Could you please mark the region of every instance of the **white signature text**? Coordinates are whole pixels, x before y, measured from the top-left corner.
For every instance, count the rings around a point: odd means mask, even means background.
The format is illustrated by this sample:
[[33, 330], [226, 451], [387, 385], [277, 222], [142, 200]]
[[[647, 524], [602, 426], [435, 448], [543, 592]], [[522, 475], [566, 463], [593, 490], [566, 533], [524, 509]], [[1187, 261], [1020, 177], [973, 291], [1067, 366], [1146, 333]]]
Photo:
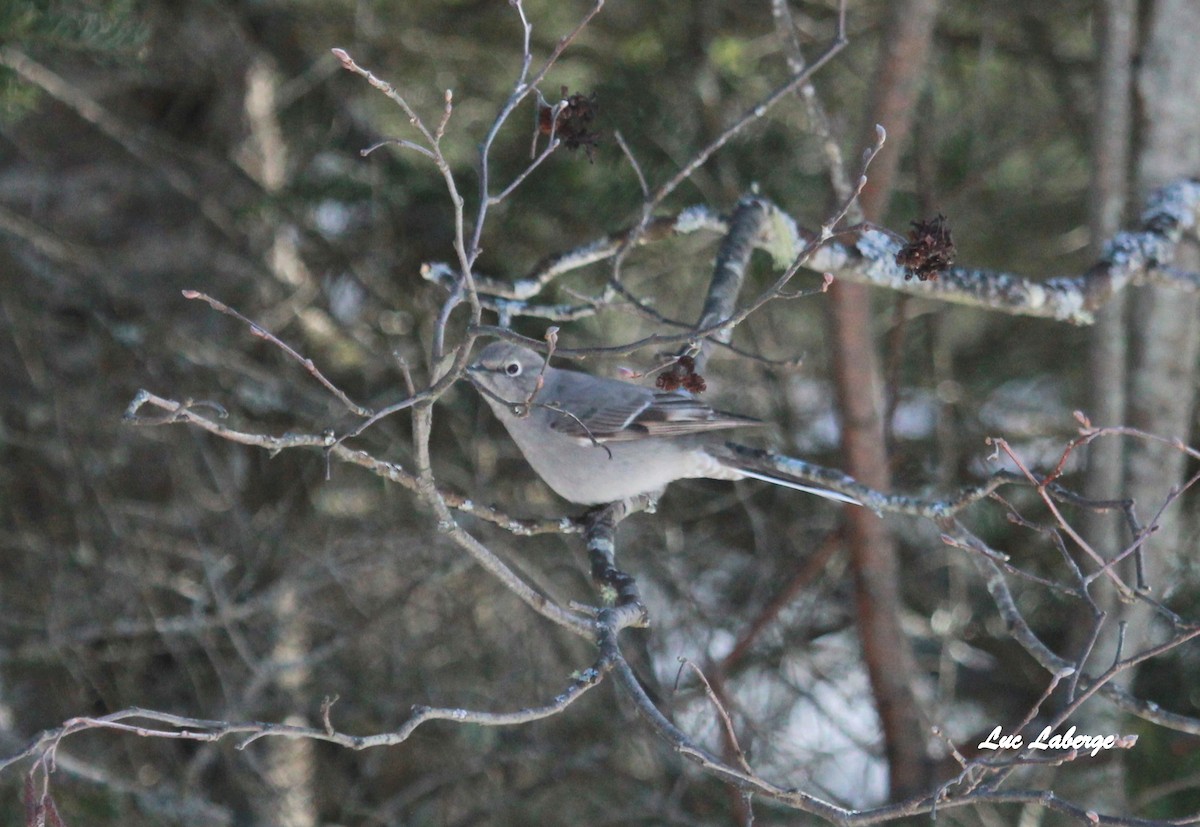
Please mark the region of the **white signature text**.
[[1136, 740], [1136, 735], [1119, 736], [1114, 734], [1101, 735], [1077, 734], [1076, 727], [1072, 726], [1062, 733], [1052, 734], [1052, 727], [1046, 726], [1031, 743], [1026, 744], [1020, 734], [1004, 734], [1001, 726], [996, 726], [977, 747], [982, 750], [1054, 750], [1086, 752], [1093, 757], [1101, 751], [1118, 747], [1129, 748]]

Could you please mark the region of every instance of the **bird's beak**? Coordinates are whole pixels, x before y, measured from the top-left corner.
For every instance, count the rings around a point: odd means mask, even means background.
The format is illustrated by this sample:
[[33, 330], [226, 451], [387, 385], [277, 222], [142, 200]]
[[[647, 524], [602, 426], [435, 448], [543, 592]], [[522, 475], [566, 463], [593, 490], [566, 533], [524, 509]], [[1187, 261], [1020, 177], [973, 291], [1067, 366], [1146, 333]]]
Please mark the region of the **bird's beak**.
[[486, 367], [479, 363], [475, 363], [467, 366], [465, 370], [465, 375], [469, 382], [477, 388], [480, 387], [480, 381], [482, 376], [488, 372]]

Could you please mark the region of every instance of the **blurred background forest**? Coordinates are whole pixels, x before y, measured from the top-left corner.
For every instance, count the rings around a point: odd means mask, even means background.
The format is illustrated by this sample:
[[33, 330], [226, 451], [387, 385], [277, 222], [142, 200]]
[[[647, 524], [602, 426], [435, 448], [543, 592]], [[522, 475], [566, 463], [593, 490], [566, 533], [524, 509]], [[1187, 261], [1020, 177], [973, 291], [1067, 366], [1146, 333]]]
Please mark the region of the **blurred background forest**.
[[[415, 137], [401, 110], [330, 56], [336, 46], [394, 85], [432, 123], [449, 88], [456, 104], [443, 146], [462, 190], [474, 199], [478, 147], [521, 67], [520, 19], [504, 0], [7, 0], [0, 9], [0, 760], [62, 720], [138, 706], [221, 720], [320, 721], [322, 698], [337, 696], [332, 719], [340, 730], [364, 734], [397, 727], [414, 703], [501, 710], [546, 703], [595, 653], [532, 613], [446, 540], [413, 493], [308, 450], [269, 454], [185, 427], [130, 428], [121, 415], [138, 389], [225, 406], [232, 427], [264, 433], [344, 431], [355, 422], [295, 361], [180, 290], [199, 289], [233, 306], [306, 354], [353, 398], [377, 409], [406, 395], [397, 356], [426, 378], [430, 329], [445, 292], [421, 277], [422, 263], [453, 260], [453, 211], [442, 179], [427, 158], [396, 148], [359, 153], [384, 138]], [[430, 723], [403, 745], [358, 753], [313, 742], [193, 744], [93, 731], [63, 742], [51, 784], [67, 824], [735, 824], [744, 816], [738, 795], [676, 756], [606, 684], [554, 719], [507, 729]], [[679, 656], [722, 676], [743, 747], [762, 774], [857, 808], [888, 800], [888, 766], [856, 629], [854, 589], [836, 505], [757, 483], [679, 482], [658, 509], [622, 525], [622, 566], [638, 577], [655, 625], [628, 637], [661, 704], [696, 738], [720, 749], [720, 723], [691, 676], [674, 687]], [[1133, 4], [942, 1], [936, 10], [913, 121], [883, 224], [903, 234], [913, 218], [948, 215], [963, 264], [1041, 277], [1086, 271], [1106, 234], [1135, 218], [1146, 192], [1095, 218], [1100, 9]], [[596, 153], [558, 151], [488, 217], [478, 271], [516, 280], [550, 256], [629, 226], [642, 204], [638, 181], [611, 134], [619, 129], [652, 182], [661, 181], [787, 76], [786, 51], [767, 1], [609, 2], [548, 75], [542, 89], [597, 94]], [[873, 291], [871, 325], [886, 382], [888, 461], [897, 491], [943, 494], [989, 473], [987, 435], [1004, 436], [1029, 464], [1049, 468], [1077, 428], [1072, 410], [1095, 411], [1095, 331]], [[996, 724], [1015, 725], [1047, 686], [1047, 676], [1010, 638], [966, 552], [944, 546], [932, 524], [895, 518], [902, 631], [912, 651], [921, 710], [965, 750]], [[709, 367], [710, 402], [777, 423], [775, 448], [842, 468], [824, 296], [771, 305], [736, 332], [739, 347], [777, 359], [803, 359], [794, 370], [721, 355]], [[718, 153], [665, 204], [666, 213], [697, 203], [728, 212], [752, 186], [813, 229], [833, 206], [824, 154], [799, 100], [789, 99]], [[1105, 730], [1143, 736], [1132, 752], [1025, 770], [1017, 786], [1045, 787], [1110, 810], [1159, 819], [1200, 810], [1200, 739], [1101, 713]], [[578, 514], [539, 483], [477, 396], [464, 386], [437, 404], [432, 460], [441, 485], [524, 517]], [[892, 3], [850, 2], [848, 47], [813, 80], [845, 155], [856, 160]], [[696, 316], [718, 239], [698, 233], [635, 251], [625, 266], [627, 285], [676, 316]], [[560, 600], [594, 600], [578, 536], [517, 537], [464, 517], [469, 528], [540, 589]], [[1200, 716], [1197, 650], [1190, 644], [1144, 666], [1131, 689], [1174, 713]], [[973, 515], [975, 530], [1026, 570], [1048, 574], [1061, 563], [1050, 536], [1011, 523], [995, 504]], [[1031, 583], [1016, 595], [1029, 622], [1066, 656], [1080, 649], [1080, 607]], [[527, 101], [500, 134], [491, 156], [494, 180], [508, 181], [528, 164], [534, 109]], [[612, 343], [656, 331], [641, 318], [610, 313], [561, 326], [564, 346]], [[584, 3], [528, 1], [536, 60], [587, 11]], [[791, 2], [795, 27], [810, 58], [832, 37], [836, 8], [825, 2]], [[408, 413], [380, 421], [354, 444], [410, 465]], [[0, 824], [22, 824], [22, 763], [0, 775]], [[1016, 824], [1019, 808], [994, 805], [939, 814], [949, 824]], [[601, 289], [607, 271], [595, 266], [553, 288], [556, 301]], [[928, 739], [929, 773], [939, 783], [959, 771], [938, 739]], [[1189, 499], [1178, 502], [1180, 548], [1195, 547]], [[764, 802], [757, 823], [810, 823]], [[1194, 588], [1169, 594], [1174, 610], [1194, 617]], [[749, 273], [756, 286], [774, 277], [764, 256]], [[1082, 464], [1073, 462], [1064, 481], [1083, 491]], [[546, 322], [517, 320], [517, 330], [540, 337]], [[1170, 391], [1191, 399], [1192, 373]], [[1021, 507], [1035, 508], [1029, 491], [1009, 495]], [[618, 362], [645, 368], [647, 352]]]

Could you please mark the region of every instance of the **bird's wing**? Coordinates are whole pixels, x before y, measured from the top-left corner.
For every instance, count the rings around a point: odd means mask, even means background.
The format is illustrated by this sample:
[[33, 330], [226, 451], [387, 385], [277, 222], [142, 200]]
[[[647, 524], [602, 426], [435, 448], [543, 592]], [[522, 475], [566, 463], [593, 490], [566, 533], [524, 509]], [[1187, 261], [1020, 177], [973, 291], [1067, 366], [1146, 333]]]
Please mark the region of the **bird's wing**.
[[614, 383], [610, 388], [613, 392], [602, 401], [582, 403], [567, 396], [558, 401], [546, 400], [547, 409], [559, 412], [551, 420], [551, 429], [590, 442], [631, 441], [655, 437], [669, 437], [730, 428], [764, 424], [755, 419], [716, 411], [688, 394], [673, 392], [657, 392], [624, 383]]

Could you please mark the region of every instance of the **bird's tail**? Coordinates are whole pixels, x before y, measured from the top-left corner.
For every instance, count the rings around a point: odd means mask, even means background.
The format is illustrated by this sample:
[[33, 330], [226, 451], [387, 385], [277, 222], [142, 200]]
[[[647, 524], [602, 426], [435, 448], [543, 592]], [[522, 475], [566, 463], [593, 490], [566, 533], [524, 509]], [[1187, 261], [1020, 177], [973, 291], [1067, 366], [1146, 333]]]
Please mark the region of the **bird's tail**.
[[792, 458], [727, 442], [723, 450], [711, 452], [722, 465], [739, 475], [794, 489], [839, 502], [862, 506], [862, 500], [845, 491], [863, 489], [862, 485], [852, 478], [839, 472]]

